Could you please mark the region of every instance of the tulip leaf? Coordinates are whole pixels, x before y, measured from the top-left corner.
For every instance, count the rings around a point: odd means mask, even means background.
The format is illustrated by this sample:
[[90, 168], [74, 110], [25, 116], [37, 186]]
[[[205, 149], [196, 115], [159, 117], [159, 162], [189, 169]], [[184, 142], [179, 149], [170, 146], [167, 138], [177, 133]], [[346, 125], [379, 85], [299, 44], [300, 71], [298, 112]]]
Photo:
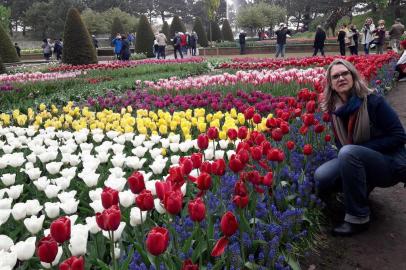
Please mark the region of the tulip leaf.
[[285, 200], [288, 202], [290, 202], [294, 200], [297, 196], [298, 195], [293, 194], [291, 195], [289, 195], [285, 197]]
[[198, 233], [199, 226], [196, 226], [195, 224], [194, 230], [191, 236], [186, 240], [184, 245], [182, 249], [183, 253], [187, 253], [189, 250], [192, 244], [193, 239], [195, 238], [197, 233]]
[[286, 255], [286, 254], [284, 255], [287, 260], [288, 265], [293, 269], [291, 270], [300, 270], [301, 268], [297, 260], [290, 255]]
[[149, 258], [148, 254], [145, 252], [143, 248], [139, 243], [135, 242], [134, 241], [133, 245], [138, 252], [142, 258], [144, 262], [146, 262], [150, 261]]
[[248, 221], [243, 214], [240, 214], [240, 221], [239, 226], [241, 226], [244, 232], [248, 233], [248, 235], [251, 231], [251, 229]]
[[222, 268], [224, 265], [224, 257], [221, 258], [221, 259], [217, 261], [215, 265], [213, 266], [212, 270], [218, 270], [222, 269]]
[[246, 262], [244, 266], [248, 269], [257, 270], [255, 269], [260, 269], [260, 265], [250, 262]]
[[99, 266], [101, 270], [109, 270], [110, 268], [108, 265], [101, 260], [99, 259], [96, 260], [98, 266]]
[[204, 241], [199, 241], [198, 244], [194, 250], [192, 256], [192, 261], [197, 261], [197, 260], [199, 256], [203, 256], [203, 254], [207, 249], [207, 243]]
[[121, 266], [120, 268], [121, 270], [125, 270], [129, 269], [129, 265], [131, 262], [133, 256], [132, 256], [134, 251], [134, 247], [131, 247], [131, 249], [128, 253], [127, 258], [123, 261]]

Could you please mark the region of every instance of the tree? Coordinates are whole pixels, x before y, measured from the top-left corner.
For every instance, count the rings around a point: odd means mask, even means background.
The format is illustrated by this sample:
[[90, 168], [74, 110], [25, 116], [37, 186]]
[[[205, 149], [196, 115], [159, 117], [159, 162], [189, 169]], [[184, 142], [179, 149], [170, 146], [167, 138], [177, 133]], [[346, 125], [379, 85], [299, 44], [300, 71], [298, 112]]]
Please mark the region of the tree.
[[10, 21], [11, 13], [10, 8], [0, 5], [0, 24], [2, 25], [3, 29], [9, 29], [10, 27]]
[[79, 11], [75, 8], [70, 8], [68, 12], [66, 17], [66, 21], [64, 31], [64, 42], [62, 59], [63, 63], [75, 65], [88, 64], [97, 63], [96, 51], [93, 45], [90, 35], [83, 22], [80, 16]]
[[20, 0], [13, 0], [10, 5], [11, 13], [11, 17], [12, 23], [14, 27], [14, 30], [17, 31], [19, 26], [23, 26], [23, 35], [25, 35], [25, 31], [24, 14], [28, 8], [32, 5], [32, 1]]
[[1, 58], [0, 56], [0, 74], [2, 74], [6, 73], [6, 69], [2, 59]]
[[227, 41], [234, 41], [234, 37], [229, 23], [227, 19], [226, 18], [223, 22], [222, 29], [222, 35], [224, 40]]
[[137, 35], [135, 47], [135, 52], [138, 53], [143, 53], [149, 57], [154, 57], [153, 50], [154, 34], [152, 30], [151, 26], [146, 16], [142, 15], [140, 18], [137, 31]]
[[165, 21], [164, 21], [161, 31], [164, 33], [167, 38], [169, 38], [170, 32], [169, 26], [167, 22]]
[[267, 27], [271, 27], [272, 28], [280, 22], [285, 22], [287, 10], [279, 6], [266, 4], [266, 3], [261, 2], [257, 4], [246, 6], [240, 10], [237, 16], [237, 22], [239, 26], [245, 28], [249, 28], [253, 31], [260, 29], [262, 30]]
[[[210, 27], [209, 27], [207, 36], [209, 37], [209, 41], [215, 41], [219, 42], [223, 39], [222, 34], [222, 33], [219, 26], [216, 22], [212, 21]], [[212, 30], [212, 34], [211, 32]]]
[[173, 37], [174, 36], [176, 32], [186, 32], [186, 29], [184, 25], [181, 21], [179, 17], [179, 16], [175, 15], [173, 19], [170, 28], [169, 33], [169, 37]]
[[[216, 13], [220, 5], [220, 0], [205, 0], [205, 2], [207, 9], [207, 16], [209, 20], [209, 22], [214, 22], [215, 20]], [[209, 31], [210, 35], [208, 36], [210, 41], [214, 40], [213, 39], [212, 35], [213, 31], [211, 28], [212, 27], [212, 23], [209, 23]]]
[[115, 17], [112, 24], [111, 29], [111, 39], [112, 39], [118, 34], [116, 33], [124, 34], [125, 32], [124, 28], [119, 18], [117, 17]]
[[10, 37], [1, 24], [0, 25], [0, 56], [5, 63], [19, 62], [19, 59], [14, 46], [11, 41]]
[[202, 47], [206, 47], [208, 46], [208, 42], [206, 33], [205, 31], [200, 17], [197, 17], [195, 20], [194, 26], [193, 27], [193, 31], [195, 31], [198, 37], [198, 42]]

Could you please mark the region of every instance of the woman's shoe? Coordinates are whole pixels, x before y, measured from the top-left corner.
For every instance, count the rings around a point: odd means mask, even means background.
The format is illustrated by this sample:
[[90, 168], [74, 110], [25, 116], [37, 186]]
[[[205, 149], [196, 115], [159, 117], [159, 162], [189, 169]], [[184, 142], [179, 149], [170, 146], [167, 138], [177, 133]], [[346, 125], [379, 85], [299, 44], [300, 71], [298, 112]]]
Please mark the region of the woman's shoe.
[[352, 235], [360, 233], [367, 230], [369, 226], [369, 221], [368, 223], [360, 224], [355, 224], [344, 221], [343, 223], [336, 227], [332, 230], [332, 235], [335, 236], [352, 236]]

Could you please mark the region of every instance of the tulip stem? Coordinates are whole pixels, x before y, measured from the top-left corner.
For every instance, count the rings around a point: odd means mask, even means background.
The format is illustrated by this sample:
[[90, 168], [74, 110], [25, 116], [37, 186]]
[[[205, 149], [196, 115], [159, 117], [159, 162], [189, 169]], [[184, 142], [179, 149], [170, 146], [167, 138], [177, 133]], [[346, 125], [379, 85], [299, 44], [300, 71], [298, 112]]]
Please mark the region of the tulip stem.
[[[243, 231], [242, 226], [239, 226], [239, 231], [240, 245], [241, 253], [241, 257], [243, 264], [241, 265], [245, 265], [245, 254], [244, 250], [243, 235]], [[240, 222], [243, 222], [241, 221], [243, 217], [243, 210], [241, 209], [238, 210], [240, 217]]]
[[111, 251], [112, 265], [114, 270], [118, 269], [117, 268], [117, 263], [115, 258], [114, 245], [114, 231], [109, 231], [109, 235], [111, 244]]

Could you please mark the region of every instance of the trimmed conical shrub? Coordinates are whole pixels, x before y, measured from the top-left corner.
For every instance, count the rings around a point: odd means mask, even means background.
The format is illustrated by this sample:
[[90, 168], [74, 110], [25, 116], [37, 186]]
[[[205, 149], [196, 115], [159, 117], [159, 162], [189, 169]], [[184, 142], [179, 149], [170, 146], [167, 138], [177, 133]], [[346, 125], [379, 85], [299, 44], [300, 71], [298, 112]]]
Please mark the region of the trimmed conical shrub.
[[193, 28], [193, 31], [195, 31], [198, 37], [198, 44], [203, 47], [207, 47], [208, 46], [208, 42], [206, 33], [203, 26], [202, 21], [198, 16], [195, 20]]
[[94, 47], [89, 33], [80, 16], [79, 11], [75, 8], [70, 8], [67, 14], [64, 31], [64, 42], [62, 58], [63, 63], [67, 64], [76, 65], [97, 63], [96, 51]]
[[124, 27], [121, 21], [118, 17], [115, 17], [112, 23], [111, 30], [111, 40], [115, 38], [117, 33], [120, 33], [122, 36], [125, 32]]
[[168, 23], [165, 21], [164, 22], [162, 28], [163, 35], [164, 33], [165, 35], [168, 39], [170, 38], [169, 35], [170, 31]]
[[223, 22], [222, 28], [222, 32], [223, 38], [225, 41], [234, 41], [234, 37], [229, 23], [227, 19], [226, 18]]
[[186, 29], [184, 25], [180, 19], [179, 16], [175, 15], [172, 21], [169, 32], [169, 36], [170, 38], [174, 37], [175, 33], [177, 32], [181, 32], [185, 33], [186, 31]]
[[0, 56], [0, 74], [2, 74], [6, 73], [6, 69], [2, 59]]
[[11, 41], [10, 37], [1, 24], [0, 25], [0, 56], [5, 63], [19, 62], [20, 61], [16, 52], [16, 50]]
[[[211, 22], [211, 29], [209, 26], [207, 36], [209, 41], [220, 41], [224, 38], [222, 38], [222, 34], [219, 25], [215, 22]], [[210, 35], [210, 30], [212, 31], [212, 35]]]
[[135, 52], [138, 53], [143, 53], [149, 57], [153, 57], [154, 56], [153, 52], [154, 34], [152, 30], [151, 26], [146, 16], [142, 15], [139, 20], [139, 24], [138, 25], [136, 42], [135, 47]]

